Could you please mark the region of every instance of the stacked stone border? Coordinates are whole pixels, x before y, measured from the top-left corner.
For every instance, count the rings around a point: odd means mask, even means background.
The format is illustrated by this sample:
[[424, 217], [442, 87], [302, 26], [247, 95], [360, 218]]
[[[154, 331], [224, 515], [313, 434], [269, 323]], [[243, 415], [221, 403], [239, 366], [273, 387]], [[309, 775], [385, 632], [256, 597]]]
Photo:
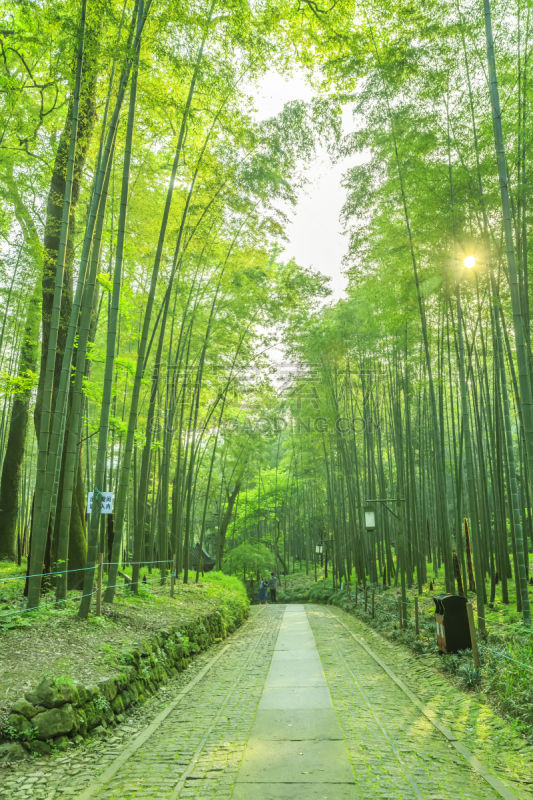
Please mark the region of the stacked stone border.
[[132, 648], [119, 654], [118, 661], [123, 665], [119, 673], [88, 686], [63, 678], [44, 678], [34, 690], [15, 702], [9, 715], [7, 725], [0, 733], [0, 761], [11, 761], [34, 755], [44, 755], [59, 751], [67, 751], [72, 745], [81, 744], [87, 737], [104, 735], [107, 729], [125, 721], [127, 708], [142, 704], [162, 686], [185, 670], [194, 656], [234, 631], [248, 617], [248, 608], [232, 605], [232, 609], [205, 613], [187, 624], [167, 627], [148, 638], [134, 644]]

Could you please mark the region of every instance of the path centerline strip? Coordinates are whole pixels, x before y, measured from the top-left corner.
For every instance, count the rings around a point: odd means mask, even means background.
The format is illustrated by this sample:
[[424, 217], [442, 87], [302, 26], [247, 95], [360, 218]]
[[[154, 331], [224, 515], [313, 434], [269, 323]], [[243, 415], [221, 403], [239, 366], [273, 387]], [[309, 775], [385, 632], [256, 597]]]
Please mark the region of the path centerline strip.
[[254, 800], [259, 796], [267, 800], [359, 800], [343, 736], [329, 691], [313, 634], [304, 607], [293, 605], [286, 607], [249, 740], [244, 753], [231, 800]]

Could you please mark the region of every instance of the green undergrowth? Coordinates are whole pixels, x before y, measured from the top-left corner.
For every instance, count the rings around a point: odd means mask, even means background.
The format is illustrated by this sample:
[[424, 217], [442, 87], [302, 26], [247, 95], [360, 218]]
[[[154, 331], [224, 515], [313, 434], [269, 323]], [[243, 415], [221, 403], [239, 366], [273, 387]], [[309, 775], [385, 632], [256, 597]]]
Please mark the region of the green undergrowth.
[[[141, 567], [138, 594], [133, 593], [126, 579], [120, 575], [113, 605], [125, 609], [153, 609], [156, 613], [163, 610], [168, 604], [182, 606], [184, 600], [189, 603], [216, 601], [218, 597], [221, 603], [238, 601], [248, 604], [246, 588], [238, 578], [218, 572], [206, 573], [196, 585], [194, 572], [189, 572], [189, 585], [183, 586], [183, 572], [177, 579], [174, 601], [170, 597], [170, 576], [161, 581], [158, 570]], [[0, 636], [14, 630], [22, 630], [42, 626], [48, 627], [51, 620], [67, 619], [76, 614], [81, 592], [77, 590], [68, 591], [66, 601], [57, 602], [53, 585], [44, 588], [39, 609], [27, 612], [24, 591], [26, 566], [24, 558], [21, 567], [12, 562], [0, 561]], [[115, 618], [105, 612], [100, 618], [90, 613], [88, 625], [103, 626]], [[131, 578], [132, 566], [123, 566], [119, 572]], [[106, 574], [102, 585], [106, 587]]]
[[[433, 655], [435, 667], [452, 679], [459, 689], [473, 691], [512, 723], [518, 731], [533, 742], [533, 632], [523, 628], [516, 612], [506, 608], [507, 614], [496, 606], [492, 620], [487, 612], [487, 636], [479, 641], [481, 668], [476, 668], [470, 649], [455, 655], [439, 655], [436, 642], [434, 594], [444, 593], [444, 587], [435, 582], [431, 591], [427, 586], [419, 599], [419, 634], [415, 633], [414, 614], [414, 591], [408, 595], [407, 629], [399, 629], [398, 589], [369, 585], [367, 612], [364, 608], [364, 597], [360, 587], [357, 605], [354, 600], [354, 585], [349, 593], [345, 590], [334, 589], [331, 579], [315, 581], [312, 575], [288, 575], [279, 593], [279, 603], [324, 603], [340, 607], [356, 615], [389, 640], [405, 645], [419, 655]], [[375, 619], [371, 617], [371, 590], [375, 589]], [[495, 624], [497, 614], [506, 620], [505, 626]]]
[[[79, 593], [68, 593], [74, 599], [71, 603], [54, 605], [55, 598], [53, 592], [44, 595], [39, 610], [25, 613], [23, 592], [24, 580], [14, 591], [10, 584], [8, 591], [0, 582], [0, 614], [7, 613], [0, 628], [0, 723], [14, 701], [23, 694], [23, 685], [36, 685], [44, 676], [80, 680], [88, 685], [107, 676], [119, 665], [133, 643], [169, 627], [185, 628], [204, 615], [220, 611], [226, 632], [232, 633], [248, 615], [249, 602], [244, 585], [238, 578], [217, 572], [206, 573], [196, 585], [193, 572], [189, 584], [183, 585], [181, 575], [176, 583], [174, 597], [170, 597], [170, 578], [161, 584], [159, 573], [153, 571], [151, 575], [144, 568], [141, 574], [146, 573], [147, 583], [140, 583], [138, 595], [134, 595], [123, 578], [112, 604], [102, 603], [102, 616], [96, 616], [94, 600], [87, 622], [77, 619]], [[18, 571], [12, 565], [0, 564], [0, 578]]]

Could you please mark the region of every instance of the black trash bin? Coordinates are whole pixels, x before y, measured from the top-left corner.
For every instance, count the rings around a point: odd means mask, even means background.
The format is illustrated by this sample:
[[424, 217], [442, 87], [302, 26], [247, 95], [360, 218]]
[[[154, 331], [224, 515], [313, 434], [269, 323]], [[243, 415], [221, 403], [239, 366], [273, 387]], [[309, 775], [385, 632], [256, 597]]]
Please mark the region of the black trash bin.
[[437, 633], [437, 644], [440, 652], [448, 654], [456, 653], [461, 650], [471, 649], [471, 640], [466, 606], [468, 601], [465, 597], [458, 595], [451, 595], [441, 594], [433, 597], [436, 608], [435, 616]]

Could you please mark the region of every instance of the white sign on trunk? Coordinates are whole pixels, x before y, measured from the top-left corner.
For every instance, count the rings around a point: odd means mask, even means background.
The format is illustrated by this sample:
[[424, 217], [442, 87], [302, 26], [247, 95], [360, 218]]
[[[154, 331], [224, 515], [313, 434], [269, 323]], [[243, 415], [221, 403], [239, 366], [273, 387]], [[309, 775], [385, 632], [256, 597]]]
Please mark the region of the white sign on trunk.
[[[113, 512], [113, 492], [105, 492], [101, 494], [101, 514], [109, 514]], [[87, 514], [92, 514], [93, 496], [94, 492], [88, 492]]]

